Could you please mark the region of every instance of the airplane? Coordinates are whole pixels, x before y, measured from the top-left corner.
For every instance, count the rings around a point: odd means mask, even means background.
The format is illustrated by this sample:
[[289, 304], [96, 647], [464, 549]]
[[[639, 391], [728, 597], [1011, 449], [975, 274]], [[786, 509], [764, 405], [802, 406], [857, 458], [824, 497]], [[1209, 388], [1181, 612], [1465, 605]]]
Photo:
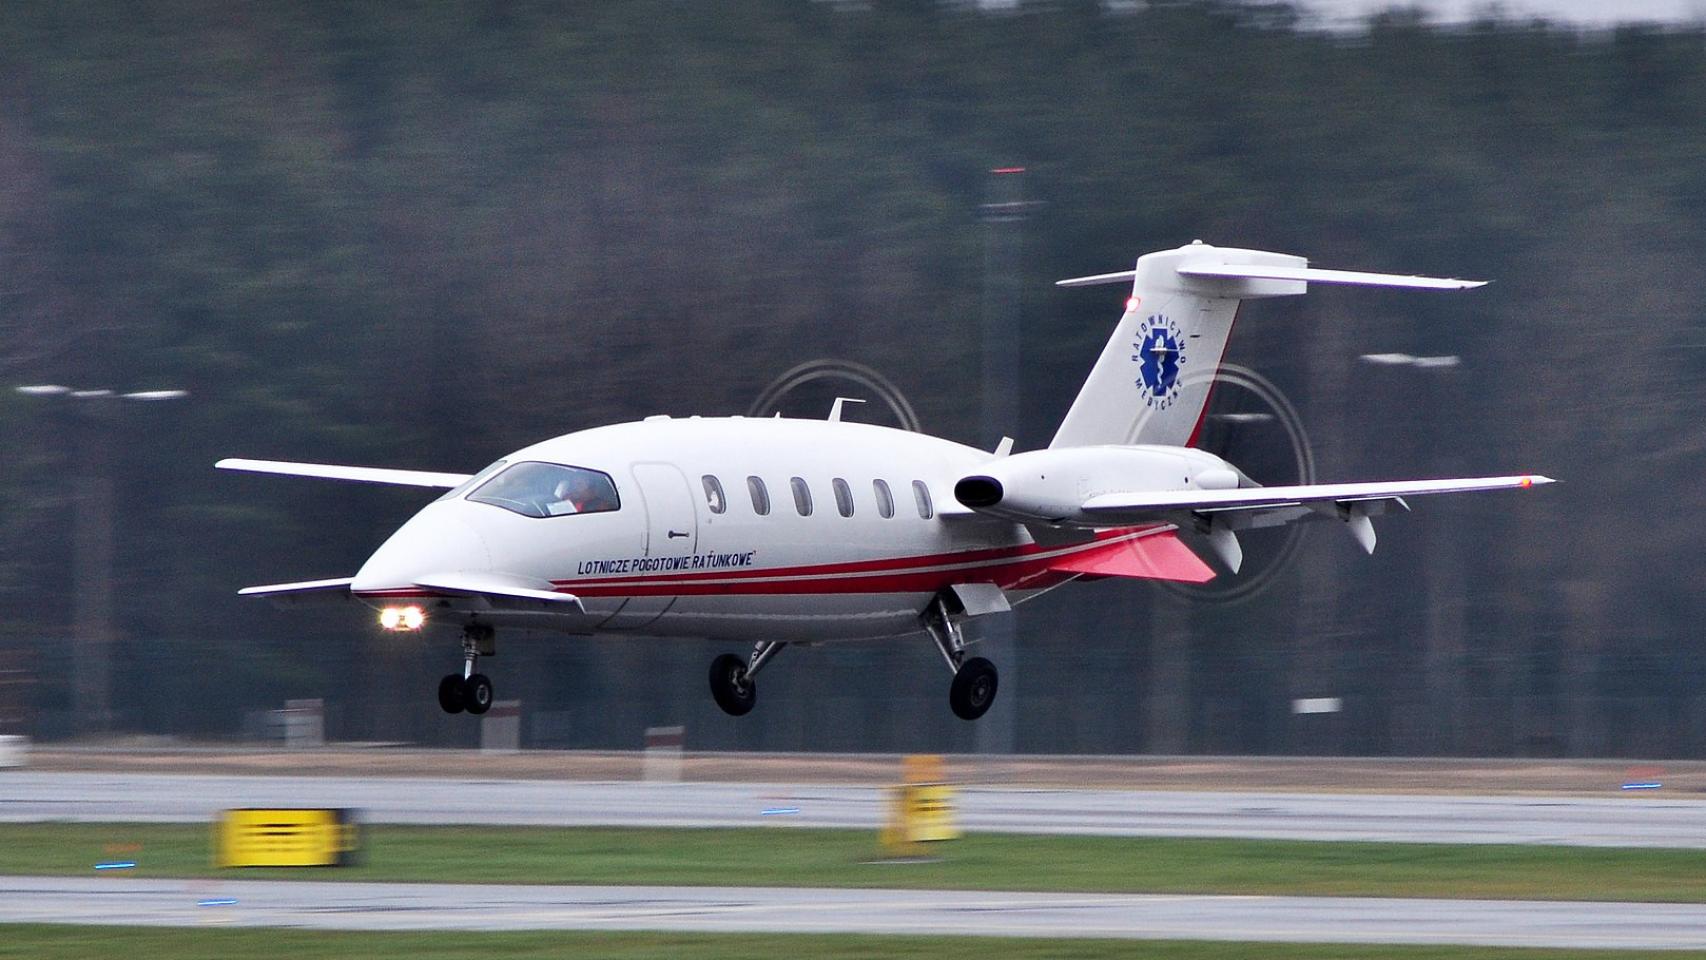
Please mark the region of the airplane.
[[444, 489], [443, 493], [396, 530], [351, 577], [247, 587], [239, 593], [285, 605], [333, 599], [359, 601], [377, 610], [382, 629], [415, 632], [433, 624], [460, 627], [462, 669], [442, 677], [438, 703], [448, 713], [485, 714], [494, 688], [477, 664], [495, 653], [496, 631], [550, 631], [580, 636], [692, 637], [754, 643], [748, 655], [718, 655], [708, 671], [712, 698], [728, 715], [745, 716], [756, 705], [756, 676], [788, 645], [929, 637], [950, 670], [949, 707], [965, 721], [982, 717], [997, 697], [998, 669], [984, 657], [969, 656], [965, 622], [995, 615], [1073, 580], [1115, 577], [1203, 583], [1218, 575], [1205, 556], [1235, 575], [1242, 563], [1241, 531], [1306, 520], [1337, 521], [1366, 552], [1376, 547], [1372, 518], [1424, 495], [1528, 488], [1553, 481], [1540, 475], [1260, 486], [1229, 461], [1197, 447], [1211, 390], [1241, 301], [1304, 294], [1311, 283], [1460, 291], [1484, 282], [1312, 268], [1304, 257], [1195, 243], [1137, 258], [1134, 269], [1060, 281], [1062, 287], [1131, 282], [1122, 316], [1048, 447], [1016, 453], [1006, 437], [992, 452], [926, 434], [845, 420], [840, 398], [825, 419], [660, 416], [573, 432], [519, 449], [473, 474], [244, 459], [221, 459], [220, 469]]

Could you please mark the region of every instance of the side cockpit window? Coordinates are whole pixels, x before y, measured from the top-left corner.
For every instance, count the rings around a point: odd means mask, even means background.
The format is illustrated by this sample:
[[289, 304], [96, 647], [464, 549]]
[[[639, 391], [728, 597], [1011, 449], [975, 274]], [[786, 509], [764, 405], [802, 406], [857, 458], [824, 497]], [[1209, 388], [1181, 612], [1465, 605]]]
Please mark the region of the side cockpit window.
[[538, 462], [521, 462], [508, 467], [479, 486], [467, 497], [471, 501], [493, 505], [526, 516], [539, 518], [584, 513], [608, 512], [620, 509], [620, 502], [614, 483], [608, 474], [585, 468]]

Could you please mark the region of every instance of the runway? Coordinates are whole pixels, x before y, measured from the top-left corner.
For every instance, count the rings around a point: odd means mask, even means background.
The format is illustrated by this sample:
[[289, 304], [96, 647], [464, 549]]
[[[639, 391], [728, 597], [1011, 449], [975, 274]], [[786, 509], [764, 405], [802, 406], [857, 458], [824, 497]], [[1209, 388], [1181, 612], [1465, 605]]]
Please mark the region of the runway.
[[0, 923], [94, 923], [106, 925], [194, 926], [216, 924], [343, 930], [619, 930], [969, 935], [1298, 942], [1448, 944], [1496, 946], [1682, 949], [1706, 944], [1706, 905], [1342, 898], [1003, 893], [908, 890], [375, 884], [338, 882], [181, 881], [122, 878], [0, 877]]
[[[778, 824], [875, 830], [884, 818], [886, 794], [876, 787], [783, 784], [679, 783], [267, 776], [50, 772], [0, 770], [0, 821], [112, 821], [207, 822], [221, 809], [250, 806], [352, 807], [369, 823], [734, 827]], [[969, 831], [1097, 835], [1227, 837], [1349, 841], [1542, 844], [1706, 849], [1706, 801], [1658, 793], [1599, 797], [1441, 796], [1048, 789], [977, 786], [959, 792], [959, 821]]]

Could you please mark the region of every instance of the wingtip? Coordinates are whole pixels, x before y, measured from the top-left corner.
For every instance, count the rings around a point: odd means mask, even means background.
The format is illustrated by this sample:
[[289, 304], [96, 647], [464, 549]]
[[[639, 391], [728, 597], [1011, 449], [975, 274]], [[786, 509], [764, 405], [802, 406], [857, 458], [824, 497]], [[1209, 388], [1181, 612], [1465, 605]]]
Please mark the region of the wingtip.
[[1543, 475], [1527, 475], [1522, 478], [1521, 487], [1528, 488], [1534, 486], [1550, 484], [1558, 482], [1554, 479]]

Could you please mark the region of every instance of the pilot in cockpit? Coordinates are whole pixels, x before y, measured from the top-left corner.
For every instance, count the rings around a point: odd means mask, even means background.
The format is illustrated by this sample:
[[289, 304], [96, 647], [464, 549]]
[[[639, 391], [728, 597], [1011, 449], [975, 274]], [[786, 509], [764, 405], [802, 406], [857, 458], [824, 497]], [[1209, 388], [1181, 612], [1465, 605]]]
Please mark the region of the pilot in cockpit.
[[546, 505], [547, 514], [554, 516], [583, 512], [585, 503], [590, 492], [590, 485], [583, 475], [576, 474], [559, 480], [555, 485], [552, 498]]
[[588, 473], [578, 471], [560, 480], [554, 486], [552, 499], [546, 506], [547, 513], [554, 516], [567, 514], [597, 512], [615, 509], [615, 504]]

